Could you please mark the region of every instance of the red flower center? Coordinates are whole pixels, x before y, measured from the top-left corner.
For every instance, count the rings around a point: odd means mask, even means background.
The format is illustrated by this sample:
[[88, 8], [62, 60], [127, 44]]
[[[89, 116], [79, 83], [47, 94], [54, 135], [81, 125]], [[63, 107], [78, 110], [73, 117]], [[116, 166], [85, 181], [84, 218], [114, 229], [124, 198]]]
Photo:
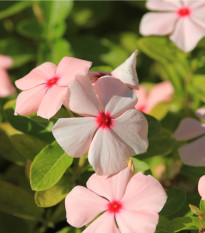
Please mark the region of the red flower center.
[[178, 9], [177, 14], [181, 17], [185, 17], [190, 15], [191, 13], [191, 12], [190, 8], [186, 7], [181, 7], [183, 8]]
[[113, 126], [113, 119], [110, 114], [111, 113], [106, 112], [108, 113], [100, 112], [97, 117], [96, 120], [99, 128], [100, 127], [106, 129], [111, 128], [109, 127]]
[[135, 107], [140, 111], [145, 112], [146, 106], [144, 105], [139, 106]]
[[109, 202], [108, 205], [108, 210], [110, 213], [114, 213], [115, 214], [120, 212], [118, 211], [120, 211], [122, 207], [122, 203], [118, 201], [111, 201], [113, 202]]
[[46, 85], [49, 89], [50, 88], [54, 85], [56, 85], [59, 79], [59, 77], [54, 77], [48, 80], [47, 81]]

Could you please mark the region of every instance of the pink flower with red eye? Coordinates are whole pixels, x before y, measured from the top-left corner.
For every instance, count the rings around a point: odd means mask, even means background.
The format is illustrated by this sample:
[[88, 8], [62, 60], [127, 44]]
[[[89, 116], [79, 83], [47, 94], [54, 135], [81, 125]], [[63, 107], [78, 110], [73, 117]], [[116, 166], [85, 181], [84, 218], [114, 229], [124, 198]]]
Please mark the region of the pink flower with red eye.
[[156, 10], [160, 12], [149, 13], [145, 14], [142, 19], [140, 26], [140, 33], [145, 36], [152, 35], [170, 35], [170, 39], [182, 50], [186, 52], [193, 50], [201, 38], [205, 36], [205, 14], [204, 16], [205, 8], [205, 1], [185, 0], [147, 0], [147, 8], [151, 10]]
[[10, 95], [16, 92], [16, 91], [11, 82], [8, 74], [6, 70], [7, 69], [11, 67], [13, 63], [13, 59], [12, 58], [8, 56], [0, 55], [0, 97], [5, 97]]
[[[132, 176], [132, 172], [128, 167], [116, 174], [111, 176], [100, 176], [96, 174], [92, 175], [87, 182], [87, 188], [80, 186], [75, 187], [66, 197], [65, 202], [67, 221], [70, 225], [79, 228], [91, 222], [94, 218], [98, 217], [82, 232], [85, 233], [131, 233], [153, 233], [155, 232], [159, 217], [158, 214], [163, 207], [167, 199], [166, 193], [160, 183], [150, 175], [146, 176], [140, 172]], [[101, 215], [97, 217], [100, 213]]]
[[91, 65], [91, 62], [78, 59], [70, 57], [64, 57], [60, 62], [58, 66], [50, 62], [46, 62], [34, 69], [28, 74], [24, 77], [16, 81], [16, 86], [23, 91], [18, 97], [16, 103], [15, 115], [19, 114], [24, 115], [28, 115], [37, 112], [37, 115], [48, 119], [55, 115], [65, 101], [66, 96], [69, 84], [75, 79], [77, 75], [87, 75], [89, 69]]
[[71, 84], [69, 89], [70, 93], [69, 104], [69, 108], [73, 111], [85, 117], [70, 118], [58, 120], [53, 129], [53, 134], [59, 144], [65, 151], [69, 155], [73, 157], [82, 157], [88, 150], [88, 160], [98, 174], [102, 175], [106, 175], [115, 173], [126, 167], [130, 156], [143, 153], [147, 150], [148, 144], [147, 138], [148, 126], [146, 119], [141, 112], [134, 109], [137, 101], [137, 98], [134, 93], [119, 80], [109, 76], [105, 76], [97, 80], [94, 86], [92, 84], [89, 78], [85, 76], [76, 78]]
[[[189, 118], [184, 118], [180, 123], [173, 136], [176, 140], [181, 141], [186, 141], [201, 136], [201, 137], [181, 147], [180, 147], [178, 151], [181, 159], [182, 159], [183, 163], [188, 165], [195, 166], [205, 166], [205, 124], [195, 119]], [[196, 115], [202, 119], [205, 119], [205, 108], [200, 108], [202, 109], [197, 110]]]
[[88, 74], [88, 75], [93, 83], [94, 83], [100, 78], [104, 76], [109, 76], [117, 78], [127, 85], [127, 86], [131, 88], [138, 89], [138, 77], [136, 71], [136, 57], [138, 53], [136, 50], [135, 52], [133, 52], [131, 56], [123, 63], [111, 72], [94, 71], [90, 71]]
[[203, 176], [199, 179], [198, 186], [198, 191], [201, 197], [201, 199], [205, 201], [205, 175]]
[[149, 93], [145, 87], [140, 85], [139, 88], [139, 90], [134, 90], [134, 92], [137, 96], [138, 97], [138, 101], [135, 107], [137, 109], [141, 111], [146, 113], [150, 113], [153, 108], [158, 104], [162, 102], [167, 102], [171, 101], [174, 93], [174, 91], [173, 87], [169, 81], [165, 81], [155, 85], [151, 90]]

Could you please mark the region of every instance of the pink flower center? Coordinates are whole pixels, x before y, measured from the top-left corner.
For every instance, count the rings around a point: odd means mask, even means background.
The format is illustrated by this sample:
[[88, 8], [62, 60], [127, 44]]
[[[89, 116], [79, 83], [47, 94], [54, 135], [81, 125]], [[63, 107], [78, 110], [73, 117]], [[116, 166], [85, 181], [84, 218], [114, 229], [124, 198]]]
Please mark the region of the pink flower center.
[[46, 85], [49, 89], [50, 88], [54, 85], [56, 85], [59, 79], [59, 77], [54, 77], [48, 80], [47, 81]]
[[113, 202], [109, 202], [108, 205], [108, 211], [111, 213], [115, 213], [113, 214], [119, 213], [119, 212], [122, 208], [122, 203], [118, 201], [111, 201]]
[[145, 112], [145, 110], [146, 106], [144, 105], [139, 106], [135, 107], [140, 111]]
[[179, 17], [185, 17], [190, 15], [191, 13], [191, 12], [190, 8], [186, 7], [181, 7], [183, 8], [178, 9], [177, 13]]
[[100, 127], [106, 129], [111, 128], [109, 127], [113, 126], [113, 119], [110, 114], [111, 113], [106, 112], [108, 113], [100, 112], [97, 117], [96, 120], [99, 128]]

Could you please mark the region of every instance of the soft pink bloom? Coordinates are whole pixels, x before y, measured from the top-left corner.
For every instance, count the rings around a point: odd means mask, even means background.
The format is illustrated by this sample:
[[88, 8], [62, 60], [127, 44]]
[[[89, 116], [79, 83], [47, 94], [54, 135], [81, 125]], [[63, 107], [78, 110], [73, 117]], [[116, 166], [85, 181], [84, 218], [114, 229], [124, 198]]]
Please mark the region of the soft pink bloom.
[[[205, 124], [200, 122], [200, 121], [190, 118], [184, 118], [180, 123], [178, 127], [173, 136], [176, 140], [181, 141], [186, 141], [201, 136], [200, 138], [189, 143], [179, 148], [179, 154], [183, 162], [188, 165], [195, 166], [205, 166], [205, 136], [203, 136], [205, 133]], [[205, 118], [205, 113], [204, 115], [205, 108], [204, 108], [197, 110], [197, 114], [201, 114], [201, 118]]]
[[147, 8], [151, 10], [155, 10], [160, 12], [149, 13], [145, 14], [142, 19], [140, 27], [140, 33], [145, 36], [152, 35], [170, 35], [170, 39], [182, 50], [186, 52], [191, 51], [197, 44], [201, 38], [205, 36], [205, 1], [187, 0], [147, 0]]
[[143, 153], [147, 150], [148, 144], [147, 138], [148, 126], [146, 119], [141, 112], [134, 109], [137, 101], [137, 98], [131, 90], [119, 80], [110, 76], [105, 76], [97, 80], [93, 86], [90, 79], [85, 76], [76, 78], [70, 85], [70, 97], [69, 108], [73, 111], [85, 117], [59, 119], [53, 129], [53, 134], [59, 144], [65, 151], [69, 155], [73, 157], [78, 157], [83, 156], [88, 150], [88, 160], [98, 174], [102, 175], [106, 175], [115, 173], [126, 167], [130, 156]]
[[[103, 213], [85, 229], [83, 233], [142, 233], [154, 233], [157, 225], [159, 217], [158, 214], [164, 205], [167, 199], [166, 193], [160, 183], [150, 175], [146, 176], [140, 172], [132, 176], [131, 169], [127, 168], [114, 175], [110, 176], [100, 176], [96, 174], [92, 175], [87, 182], [87, 188], [80, 186], [75, 187], [67, 196], [65, 201], [67, 220], [70, 225], [79, 228], [87, 224], [100, 214]], [[119, 226], [116, 225], [115, 220]]]
[[132, 88], [138, 89], [138, 79], [136, 71], [136, 57], [138, 53], [136, 50], [135, 52], [133, 52], [131, 56], [123, 63], [111, 72], [92, 71], [89, 72], [89, 76], [91, 80], [95, 82], [97, 79], [107, 75], [114, 77], [119, 79], [129, 87]]
[[140, 85], [139, 88], [139, 90], [134, 90], [134, 92], [137, 96], [138, 97], [138, 101], [135, 107], [137, 109], [141, 111], [146, 113], [150, 113], [153, 108], [158, 104], [162, 102], [168, 102], [172, 100], [173, 95], [174, 91], [173, 87], [169, 81], [165, 81], [155, 85], [149, 93], [145, 87]]
[[58, 66], [50, 62], [46, 62], [34, 69], [28, 74], [24, 77], [16, 81], [16, 86], [23, 91], [18, 97], [16, 103], [15, 115], [19, 114], [24, 115], [28, 115], [37, 112], [37, 115], [48, 119], [55, 115], [61, 107], [65, 100], [69, 84], [75, 79], [77, 75], [86, 75], [91, 65], [91, 62], [86, 61], [70, 57], [64, 57], [60, 62]]
[[205, 175], [203, 176], [199, 179], [198, 186], [198, 191], [203, 201], [204, 199], [205, 201]]
[[8, 56], [0, 55], [0, 97], [5, 97], [10, 95], [16, 92], [16, 91], [11, 82], [8, 74], [6, 70], [7, 69], [11, 67], [13, 63], [13, 59], [12, 58]]

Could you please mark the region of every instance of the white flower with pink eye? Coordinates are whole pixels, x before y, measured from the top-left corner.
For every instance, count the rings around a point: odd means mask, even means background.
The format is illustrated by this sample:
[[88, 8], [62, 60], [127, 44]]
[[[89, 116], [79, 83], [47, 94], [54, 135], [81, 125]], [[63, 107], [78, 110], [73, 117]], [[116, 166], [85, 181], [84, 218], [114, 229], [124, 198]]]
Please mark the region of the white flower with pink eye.
[[205, 1], [189, 0], [147, 0], [147, 8], [151, 10], [155, 10], [160, 12], [147, 13], [143, 17], [140, 26], [140, 33], [145, 36], [152, 35], [170, 35], [170, 39], [182, 50], [186, 52], [192, 51], [201, 38], [205, 36]]
[[198, 186], [198, 191], [201, 197], [201, 199], [205, 201], [205, 175], [203, 176], [199, 179]]
[[46, 62], [34, 69], [28, 74], [24, 77], [16, 81], [16, 86], [23, 91], [18, 97], [16, 103], [15, 115], [19, 114], [24, 115], [28, 115], [37, 112], [37, 115], [48, 119], [55, 115], [62, 105], [64, 103], [69, 85], [72, 81], [78, 75], [87, 75], [89, 69], [92, 63], [91, 62], [78, 59], [70, 57], [64, 57], [59, 63], [58, 67], [54, 64], [50, 62]]
[[[67, 196], [65, 202], [67, 220], [70, 225], [79, 228], [89, 223], [97, 217], [82, 233], [137, 233], [153, 233], [155, 232], [159, 217], [158, 214], [163, 207], [167, 199], [166, 193], [160, 183], [150, 175], [146, 176], [140, 172], [132, 176], [132, 171], [128, 168], [126, 168], [113, 176], [100, 176], [96, 174], [92, 175], [87, 182], [87, 188], [80, 186], [75, 187]], [[102, 213], [98, 218], [97, 216]]]
[[137, 101], [137, 98], [133, 92], [124, 84], [119, 80], [109, 76], [105, 76], [97, 80], [93, 86], [88, 77], [85, 76], [76, 78], [71, 84], [69, 89], [70, 93], [69, 102], [69, 108], [83, 117], [60, 119], [58, 120], [53, 129], [53, 134], [59, 144], [67, 154], [73, 157], [78, 157], [83, 156], [88, 150], [88, 160], [98, 174], [102, 175], [106, 175], [115, 173], [126, 167], [130, 156], [146, 152], [148, 145], [147, 137], [148, 129], [148, 125], [146, 119], [141, 112], [134, 109]]
[[13, 59], [11, 57], [3, 55], [0, 55], [0, 97], [6, 97], [16, 92], [16, 91], [11, 82], [8, 74], [6, 70], [7, 69], [11, 67], [13, 63]]
[[[176, 140], [181, 141], [186, 141], [201, 136], [201, 137], [179, 148], [178, 152], [183, 162], [184, 163], [191, 166], [205, 166], [205, 124], [200, 122], [200, 121], [190, 118], [184, 118], [180, 123], [178, 127], [173, 136]], [[196, 115], [202, 119], [205, 119], [205, 108], [200, 108], [202, 109], [197, 110]]]

